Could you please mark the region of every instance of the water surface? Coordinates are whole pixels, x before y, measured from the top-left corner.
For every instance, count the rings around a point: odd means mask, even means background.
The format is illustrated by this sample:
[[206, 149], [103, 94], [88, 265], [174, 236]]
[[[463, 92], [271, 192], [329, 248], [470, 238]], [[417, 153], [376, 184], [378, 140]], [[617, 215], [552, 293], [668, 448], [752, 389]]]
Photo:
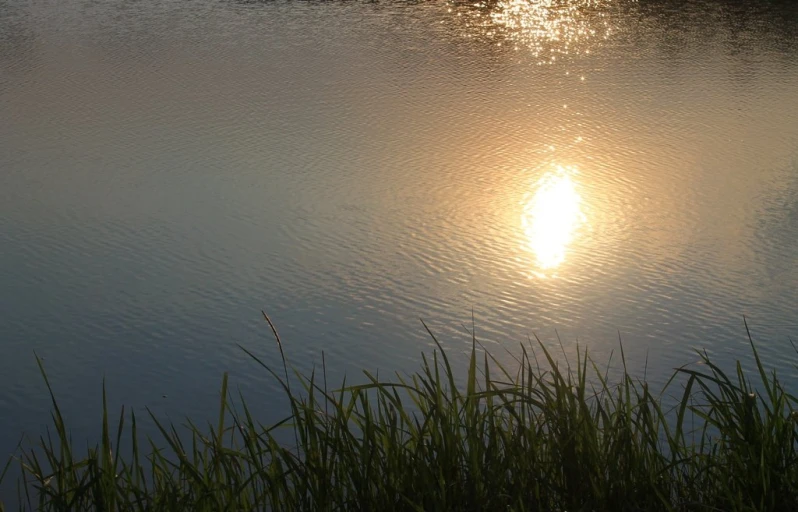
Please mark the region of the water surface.
[[693, 348], [703, 347], [725, 365], [747, 352], [742, 317], [747, 316], [767, 362], [787, 373], [798, 360], [787, 339], [798, 334], [798, 10], [789, 2], [574, 0], [459, 2], [269, 2], [116, 0], [75, 2], [0, 0], [0, 389], [0, 456], [13, 449], [20, 432], [40, 433], [50, 408], [32, 353], [42, 355], [77, 438], [94, 432], [103, 377], [115, 402], [177, 418], [207, 415], [225, 370], [268, 418], [281, 415], [276, 387], [236, 346], [242, 343], [276, 366], [279, 358], [259, 310], [272, 315], [294, 365], [306, 372], [324, 356], [333, 378], [365, 368], [384, 372], [414, 369], [431, 342], [417, 319], [423, 318], [455, 354], [467, 349], [473, 309], [478, 338], [499, 355], [536, 333], [549, 343], [559, 335], [566, 354], [574, 354], [577, 342], [602, 360], [617, 348], [620, 332], [630, 363], [661, 384], [674, 366], [694, 360]]

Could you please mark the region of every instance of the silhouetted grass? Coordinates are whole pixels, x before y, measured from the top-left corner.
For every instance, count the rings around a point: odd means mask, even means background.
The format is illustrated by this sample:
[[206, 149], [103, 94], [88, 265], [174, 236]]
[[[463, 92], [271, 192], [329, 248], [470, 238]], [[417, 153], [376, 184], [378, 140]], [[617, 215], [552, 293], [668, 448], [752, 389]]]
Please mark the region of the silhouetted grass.
[[[367, 384], [329, 390], [324, 363], [321, 374], [295, 375], [301, 391], [291, 391], [284, 355], [282, 376], [248, 352], [281, 385], [291, 404], [285, 420], [262, 426], [252, 415], [243, 398], [231, 399], [226, 374], [222, 381], [218, 423], [202, 428], [190, 423], [187, 436], [149, 413], [160, 433], [157, 439], [139, 439], [135, 413], [122, 411], [114, 424], [108, 413], [103, 389], [102, 438], [96, 447], [77, 454], [54, 396], [51, 430], [32, 446], [22, 448], [15, 462], [20, 467], [19, 500], [27, 510], [383, 510], [708, 511], [798, 511], [797, 399], [784, 388], [774, 372], [765, 371], [753, 343], [751, 349], [757, 370], [753, 384], [739, 365], [728, 375], [701, 352], [699, 366], [679, 368], [665, 387], [677, 396], [666, 410], [664, 393], [653, 394], [646, 382], [632, 377], [624, 365], [622, 378], [613, 380], [582, 351], [574, 367], [561, 367], [539, 341], [540, 364], [529, 347], [522, 347], [513, 366], [502, 365], [473, 340], [465, 385], [458, 387], [446, 353], [436, 339], [438, 350], [423, 356], [417, 373], [383, 381], [366, 372]], [[292, 443], [277, 442], [282, 429], [293, 430]], [[115, 448], [129, 442], [129, 454]]]

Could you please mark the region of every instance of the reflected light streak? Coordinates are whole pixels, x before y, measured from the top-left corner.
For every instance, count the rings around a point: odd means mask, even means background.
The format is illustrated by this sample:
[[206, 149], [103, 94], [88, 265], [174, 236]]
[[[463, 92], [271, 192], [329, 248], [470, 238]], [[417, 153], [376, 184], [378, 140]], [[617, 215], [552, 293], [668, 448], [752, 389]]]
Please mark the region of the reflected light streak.
[[572, 176], [577, 173], [574, 169], [557, 166], [555, 170], [547, 173], [537, 182], [534, 193], [530, 199], [525, 202], [522, 218], [522, 226], [526, 239], [527, 248], [535, 254], [538, 266], [541, 271], [551, 270], [559, 266], [565, 259], [567, 249], [585, 218], [582, 211], [582, 200]]

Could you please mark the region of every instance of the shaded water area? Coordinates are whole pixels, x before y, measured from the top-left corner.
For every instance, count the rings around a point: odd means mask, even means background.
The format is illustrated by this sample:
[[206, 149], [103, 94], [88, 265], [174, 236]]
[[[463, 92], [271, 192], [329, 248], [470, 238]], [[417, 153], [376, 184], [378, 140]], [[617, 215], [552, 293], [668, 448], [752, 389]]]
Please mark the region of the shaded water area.
[[113, 401], [173, 418], [206, 417], [214, 403], [224, 370], [267, 419], [281, 417], [274, 384], [235, 345], [240, 342], [276, 366], [280, 360], [259, 310], [268, 311], [281, 333], [289, 358], [299, 370], [308, 372], [324, 351], [333, 381], [364, 368], [381, 372], [416, 369], [420, 352], [432, 345], [417, 318], [423, 318], [454, 353], [468, 349], [472, 310], [479, 339], [500, 357], [535, 333], [574, 355], [578, 341], [602, 361], [618, 346], [619, 331], [632, 367], [646, 367], [649, 378], [661, 384], [674, 366], [695, 360], [694, 347], [706, 348], [717, 363], [748, 355], [742, 317], [747, 316], [766, 363], [788, 374], [798, 360], [787, 339], [798, 335], [798, 10], [792, 2], [575, 0], [503, 1], [486, 3], [426, 2], [53, 1], [0, 0], [0, 390], [0, 458], [13, 449], [22, 431], [38, 434], [49, 418], [49, 400], [36, 369], [34, 351], [43, 357], [76, 439], [96, 433], [100, 384], [105, 376]]

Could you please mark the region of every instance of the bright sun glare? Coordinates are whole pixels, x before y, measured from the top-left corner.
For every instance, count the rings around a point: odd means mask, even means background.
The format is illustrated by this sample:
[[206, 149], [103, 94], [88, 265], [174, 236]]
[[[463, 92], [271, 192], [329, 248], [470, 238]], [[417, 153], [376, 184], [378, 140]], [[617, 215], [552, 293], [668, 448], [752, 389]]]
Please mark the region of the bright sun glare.
[[535, 255], [539, 269], [542, 271], [554, 269], [564, 261], [567, 249], [584, 218], [581, 207], [581, 200], [576, 184], [572, 178], [575, 173], [574, 169], [559, 166], [553, 171], [547, 172], [536, 184], [534, 193], [524, 206], [522, 224], [528, 247]]

